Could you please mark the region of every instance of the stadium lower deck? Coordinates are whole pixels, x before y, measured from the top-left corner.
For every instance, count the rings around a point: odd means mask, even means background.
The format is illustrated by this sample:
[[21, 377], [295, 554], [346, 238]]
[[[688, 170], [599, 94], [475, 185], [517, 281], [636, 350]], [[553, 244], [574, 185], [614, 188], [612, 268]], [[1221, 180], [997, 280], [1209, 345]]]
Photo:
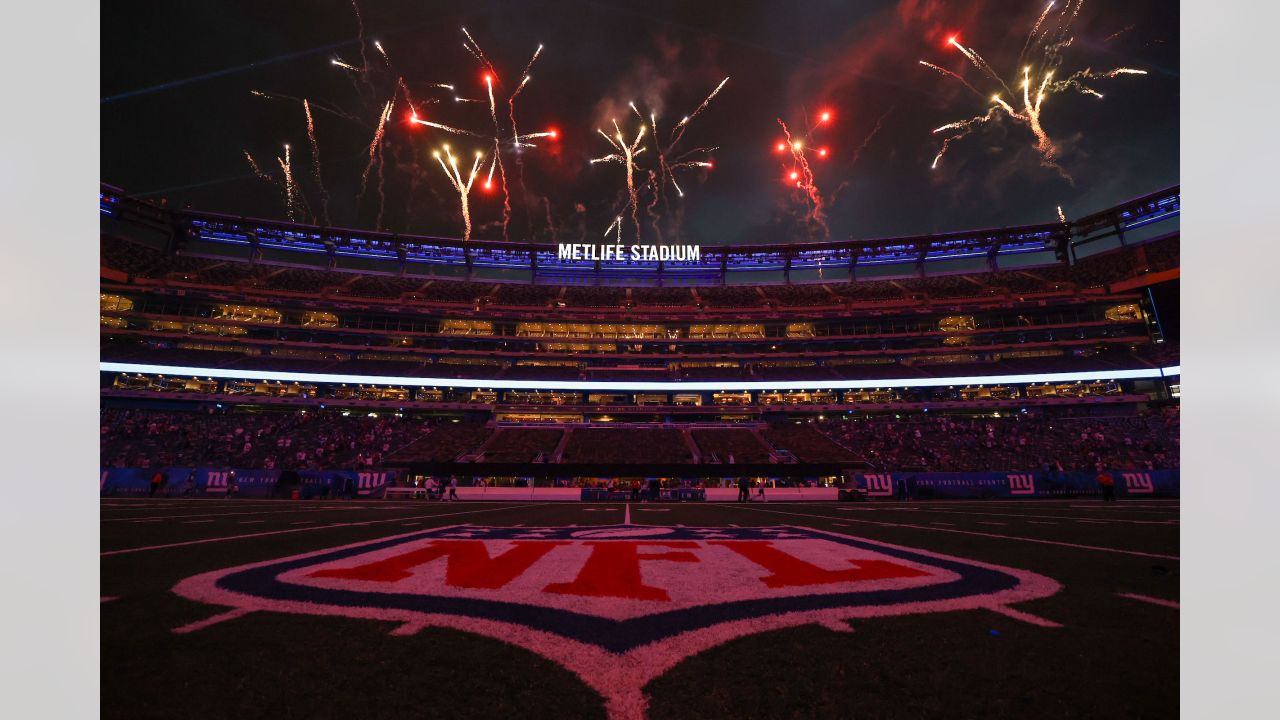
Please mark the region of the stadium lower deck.
[[[1074, 499], [850, 503], [525, 503], [104, 498], [101, 502], [102, 715], [109, 718], [523, 717], [530, 718], [1170, 717], [1178, 708], [1179, 502], [1175, 499], [1121, 500]], [[640, 538], [645, 553], [672, 553], [654, 546], [664, 534], [693, 532], [712, 539], [762, 531], [780, 538], [826, 538], [877, 548], [883, 543], [983, 566], [995, 565], [1035, 578], [1033, 599], [888, 611], [831, 609], [817, 621], [776, 614], [721, 626], [714, 607], [699, 621], [715, 636], [692, 649], [596, 655], [600, 662], [568, 670], [577, 645], [561, 640], [540, 641], [466, 613], [435, 620], [358, 616], [361, 608], [332, 611], [313, 604], [285, 611], [259, 604], [201, 602], [174, 588], [194, 575], [454, 526], [444, 537], [527, 537]], [[702, 561], [641, 555], [642, 581], [660, 585], [676, 576], [695, 584], [717, 541], [683, 544]], [[592, 601], [565, 594], [551, 607], [589, 613]]]

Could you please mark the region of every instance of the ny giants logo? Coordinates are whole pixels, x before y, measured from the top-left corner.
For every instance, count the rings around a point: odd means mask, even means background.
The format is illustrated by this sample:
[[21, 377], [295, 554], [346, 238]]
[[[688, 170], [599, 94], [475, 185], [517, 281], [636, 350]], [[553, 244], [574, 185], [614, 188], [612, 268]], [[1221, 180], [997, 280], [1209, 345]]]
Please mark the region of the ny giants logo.
[[888, 474], [867, 474], [864, 475], [868, 497], [888, 497], [893, 495], [893, 485], [892, 476]]
[[1151, 494], [1154, 492], [1153, 483], [1150, 474], [1144, 473], [1122, 473], [1127, 493], [1132, 494]]
[[374, 490], [387, 484], [387, 473], [383, 472], [378, 473], [372, 472], [357, 472], [357, 492], [362, 495], [369, 494]]
[[1008, 478], [1011, 495], [1035, 495], [1034, 476], [1029, 474], [1011, 474], [1007, 476]]
[[184, 598], [234, 608], [230, 612], [177, 630], [183, 633], [249, 612], [264, 611], [364, 618], [398, 622], [392, 635], [412, 635], [426, 627], [446, 627], [477, 633], [521, 646], [565, 666], [601, 694], [612, 720], [643, 719], [647, 705], [642, 687], [682, 659], [739, 636], [811, 623], [847, 633], [851, 619], [984, 608], [1045, 627], [1056, 624], [1013, 609], [1008, 605], [1055, 594], [1059, 584], [1036, 574], [845, 535], [789, 526], [754, 528], [699, 528], [622, 525], [589, 528], [453, 527], [426, 530], [197, 575], [180, 582], [173, 590]]

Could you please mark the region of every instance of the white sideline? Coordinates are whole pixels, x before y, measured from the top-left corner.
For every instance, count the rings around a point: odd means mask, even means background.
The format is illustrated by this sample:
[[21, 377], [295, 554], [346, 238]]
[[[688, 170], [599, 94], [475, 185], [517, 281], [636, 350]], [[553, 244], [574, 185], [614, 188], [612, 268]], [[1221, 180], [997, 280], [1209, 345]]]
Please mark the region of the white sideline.
[[538, 505], [517, 505], [495, 508], [447, 513], [442, 513], [355, 522], [338, 523], [305, 527], [283, 530], [278, 530], [202, 539], [100, 552], [101, 557], [202, 544], [309, 531], [342, 527], [352, 527], [410, 520], [426, 519], [491, 512], [530, 507], [534, 507]]

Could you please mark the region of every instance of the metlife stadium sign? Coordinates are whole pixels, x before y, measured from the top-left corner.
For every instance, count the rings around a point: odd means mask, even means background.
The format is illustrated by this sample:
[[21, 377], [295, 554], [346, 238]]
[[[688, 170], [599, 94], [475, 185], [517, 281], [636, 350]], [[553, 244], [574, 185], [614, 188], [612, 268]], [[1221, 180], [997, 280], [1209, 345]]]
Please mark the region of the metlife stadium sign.
[[635, 244], [628, 246], [620, 244], [574, 244], [560, 243], [558, 247], [558, 260], [617, 261], [657, 261], [698, 262], [701, 256], [700, 245], [661, 245]]

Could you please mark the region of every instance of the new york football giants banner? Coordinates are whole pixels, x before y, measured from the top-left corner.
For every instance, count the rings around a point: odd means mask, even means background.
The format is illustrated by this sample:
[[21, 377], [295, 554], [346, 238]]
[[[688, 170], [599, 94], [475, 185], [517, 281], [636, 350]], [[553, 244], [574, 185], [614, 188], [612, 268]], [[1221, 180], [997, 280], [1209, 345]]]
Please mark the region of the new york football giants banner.
[[[868, 498], [904, 498], [921, 499], [1025, 497], [1045, 497], [1101, 494], [1096, 472], [1006, 472], [960, 473], [924, 472], [918, 473], [893, 472], [889, 473], [867, 473], [862, 476], [859, 487], [866, 490]], [[1109, 470], [1117, 495], [1138, 497], [1149, 496], [1175, 497], [1179, 495], [1179, 470], [1118, 471]]]
[[[295, 489], [301, 499], [338, 497], [381, 497], [388, 485], [393, 482], [399, 471], [391, 470], [310, 470], [298, 471], [296, 483], [281, 470], [199, 467], [163, 467], [159, 468], [112, 468], [100, 470], [100, 496], [143, 496], [151, 494], [151, 479], [158, 472], [167, 475], [168, 482], [157, 489], [156, 495], [169, 497], [188, 496], [227, 495], [261, 498], [279, 496], [292, 497]], [[281, 483], [282, 477], [292, 482]], [[187, 478], [194, 480], [187, 486]]]

